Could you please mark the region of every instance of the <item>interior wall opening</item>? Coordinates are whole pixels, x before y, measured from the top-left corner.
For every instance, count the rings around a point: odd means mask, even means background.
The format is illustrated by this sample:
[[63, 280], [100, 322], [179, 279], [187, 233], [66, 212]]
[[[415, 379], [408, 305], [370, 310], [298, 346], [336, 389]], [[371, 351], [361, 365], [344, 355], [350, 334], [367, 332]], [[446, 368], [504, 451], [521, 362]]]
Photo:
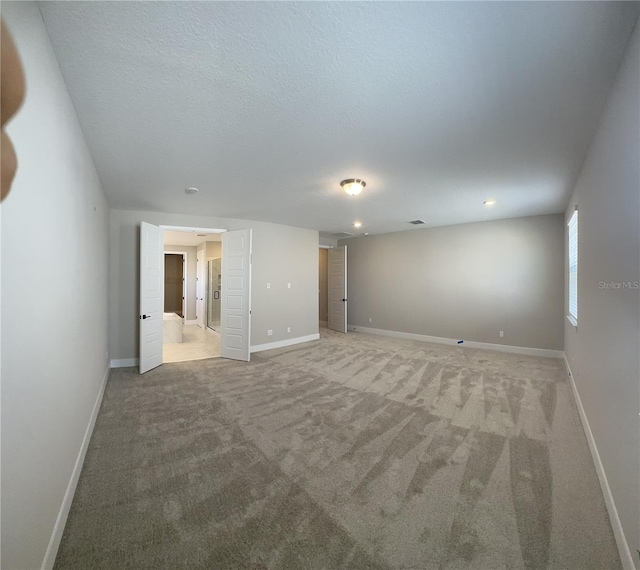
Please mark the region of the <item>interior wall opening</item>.
[[[163, 317], [163, 362], [178, 362], [219, 357], [221, 342], [220, 325], [221, 257], [221, 234], [203, 231], [173, 230], [165, 229], [164, 234], [165, 266], [165, 311]], [[181, 310], [176, 310], [178, 295], [176, 291], [179, 285], [175, 277], [177, 261], [168, 255], [184, 256], [183, 284], [184, 300]]]

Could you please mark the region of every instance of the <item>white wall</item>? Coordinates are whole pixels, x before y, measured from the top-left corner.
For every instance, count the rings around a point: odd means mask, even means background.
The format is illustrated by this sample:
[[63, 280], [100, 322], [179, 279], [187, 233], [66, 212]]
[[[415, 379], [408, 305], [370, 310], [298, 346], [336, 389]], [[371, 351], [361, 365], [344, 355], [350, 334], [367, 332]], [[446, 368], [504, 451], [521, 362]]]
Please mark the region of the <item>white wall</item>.
[[[640, 282], [640, 122], [639, 113], [640, 91], [640, 31], [637, 24], [627, 52], [611, 91], [598, 128], [581, 171], [566, 213], [567, 222], [577, 203], [579, 214], [578, 324], [577, 329], [565, 320], [565, 351], [601, 460], [622, 527], [635, 564], [640, 567], [636, 550], [640, 548], [640, 292], [636, 289], [602, 288], [601, 283]], [[612, 519], [616, 531], [615, 515]]]
[[[141, 220], [158, 225], [234, 229], [249, 228], [253, 229], [252, 314], [251, 341], [252, 346], [318, 334], [318, 232], [310, 230], [274, 224], [233, 219], [152, 212], [112, 210], [110, 220], [110, 354], [115, 361], [138, 358], [139, 294], [139, 228]], [[273, 336], [267, 337], [267, 329], [273, 330]], [[266, 282], [271, 282], [271, 289], [266, 288]], [[292, 283], [292, 289], [287, 289], [287, 282]], [[287, 327], [291, 327], [291, 332], [287, 334]]]
[[185, 320], [195, 320], [196, 316], [196, 252], [197, 250], [196, 246], [179, 246], [164, 244], [164, 252], [179, 252], [187, 254], [187, 289], [185, 303], [186, 303]]
[[[2, 3], [2, 15], [14, 36], [25, 70], [27, 91], [25, 104], [7, 128], [16, 148], [19, 167], [11, 194], [1, 206], [2, 226], [2, 386], [1, 391], [2, 443], [2, 568], [40, 569], [97, 399], [107, 371], [108, 206], [36, 3]], [[57, 544], [54, 539], [51, 555], [55, 555]]]
[[[563, 215], [557, 214], [432, 228], [347, 239], [339, 242], [348, 246], [348, 321], [350, 325], [470, 341], [555, 350], [563, 349]], [[498, 337], [501, 330], [506, 334], [503, 338]]]

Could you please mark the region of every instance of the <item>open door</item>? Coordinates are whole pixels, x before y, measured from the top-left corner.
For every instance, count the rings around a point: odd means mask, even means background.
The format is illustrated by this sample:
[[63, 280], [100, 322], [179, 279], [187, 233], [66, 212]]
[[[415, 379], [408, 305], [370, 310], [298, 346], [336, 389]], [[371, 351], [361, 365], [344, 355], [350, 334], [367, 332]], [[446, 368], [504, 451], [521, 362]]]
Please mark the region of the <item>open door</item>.
[[328, 250], [328, 300], [329, 306], [328, 327], [333, 330], [345, 333], [347, 332], [347, 246], [333, 248]]
[[140, 237], [140, 334], [140, 347], [139, 372], [142, 374], [162, 364], [163, 356], [162, 334], [163, 330], [163, 291], [164, 257], [163, 230], [157, 226], [142, 222]]
[[251, 266], [252, 236], [251, 229], [229, 231], [222, 234], [222, 264], [221, 271], [222, 277], [221, 300], [221, 357], [245, 361], [250, 360], [251, 296]]

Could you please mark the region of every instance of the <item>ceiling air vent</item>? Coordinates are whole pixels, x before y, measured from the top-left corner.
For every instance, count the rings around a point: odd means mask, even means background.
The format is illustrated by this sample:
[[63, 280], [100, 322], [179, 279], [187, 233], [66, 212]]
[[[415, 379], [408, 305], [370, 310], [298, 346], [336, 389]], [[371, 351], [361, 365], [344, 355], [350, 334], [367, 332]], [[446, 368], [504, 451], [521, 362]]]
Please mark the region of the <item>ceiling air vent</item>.
[[340, 232], [332, 234], [333, 237], [340, 239], [350, 237], [354, 235], [353, 233], [343, 232]]
[[425, 221], [421, 219], [417, 219], [417, 220], [407, 222], [413, 225], [421, 225], [426, 223]]

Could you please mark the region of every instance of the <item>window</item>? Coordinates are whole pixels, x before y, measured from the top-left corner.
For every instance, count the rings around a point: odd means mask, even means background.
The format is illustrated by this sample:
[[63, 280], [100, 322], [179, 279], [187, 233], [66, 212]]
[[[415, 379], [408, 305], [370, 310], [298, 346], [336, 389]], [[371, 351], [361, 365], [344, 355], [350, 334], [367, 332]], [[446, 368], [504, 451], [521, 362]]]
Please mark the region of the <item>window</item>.
[[568, 317], [574, 326], [577, 326], [578, 312], [577, 294], [578, 262], [578, 211], [577, 207], [570, 219], [568, 226], [568, 232], [569, 288], [569, 313]]

